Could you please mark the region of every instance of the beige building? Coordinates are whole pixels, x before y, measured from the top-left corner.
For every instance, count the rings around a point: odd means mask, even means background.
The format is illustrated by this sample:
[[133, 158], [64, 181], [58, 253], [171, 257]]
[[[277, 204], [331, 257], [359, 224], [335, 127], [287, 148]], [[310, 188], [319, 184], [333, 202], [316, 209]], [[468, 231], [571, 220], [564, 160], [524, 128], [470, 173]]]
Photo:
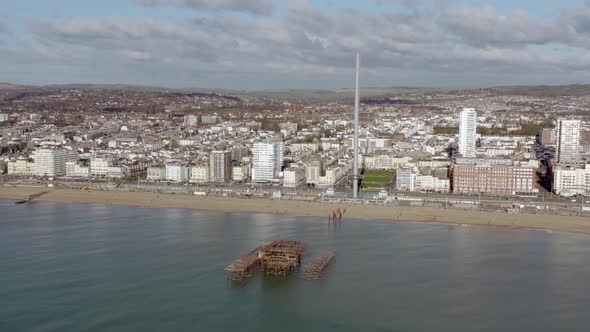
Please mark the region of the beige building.
[[199, 164], [201, 165], [192, 166], [191, 169], [189, 182], [196, 183], [206, 183], [210, 181], [209, 175], [210, 176], [209, 164]]
[[19, 158], [18, 160], [12, 161], [7, 162], [7, 175], [13, 175], [30, 176], [34, 175], [35, 167], [35, 163], [27, 159]]

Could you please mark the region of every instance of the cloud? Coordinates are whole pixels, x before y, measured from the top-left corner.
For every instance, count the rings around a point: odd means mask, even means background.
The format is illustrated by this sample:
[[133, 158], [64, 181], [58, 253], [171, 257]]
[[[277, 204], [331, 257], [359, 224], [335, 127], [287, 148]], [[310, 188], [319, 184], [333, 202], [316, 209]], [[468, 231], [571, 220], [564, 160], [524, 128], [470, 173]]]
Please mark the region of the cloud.
[[163, 6], [180, 7], [189, 8], [197, 10], [220, 11], [246, 12], [257, 15], [268, 15], [272, 14], [272, 0], [136, 0], [140, 5], [150, 7]]
[[[534, 77], [534, 82], [539, 82], [538, 76], [547, 75], [547, 80], [585, 78], [581, 71], [590, 69], [587, 55], [590, 48], [590, 4], [562, 9], [555, 18], [542, 20], [521, 11], [502, 12], [490, 5], [463, 5], [450, 1], [421, 1], [391, 0], [404, 3], [404, 9], [384, 7], [380, 12], [346, 8], [329, 11], [309, 1], [289, 1], [276, 15], [251, 17], [217, 12], [189, 19], [130, 17], [80, 18], [53, 20], [28, 20], [26, 25], [35, 43], [19, 51], [32, 53], [55, 68], [70, 66], [70, 72], [85, 73], [94, 68], [95, 74], [88, 73], [88, 78], [110, 74], [114, 80], [124, 77], [135, 82], [150, 84], [217, 86], [240, 88], [249, 87], [337, 86], [350, 77], [354, 62], [354, 53], [358, 50], [362, 52], [363, 78], [370, 85], [431, 85], [436, 84], [459, 85], [463, 82], [496, 82], [506, 84], [515, 79]], [[176, 5], [217, 4], [219, 10], [229, 10], [229, 4], [239, 2], [189, 1], [165, 1]], [[245, 5], [253, 5], [262, 1], [241, 1]], [[153, 5], [162, 4], [164, 0], [150, 0]], [[158, 82], [143, 82], [150, 77]]]
[[514, 11], [507, 14], [500, 14], [494, 6], [487, 4], [478, 6], [460, 5], [452, 5], [444, 9], [439, 17], [439, 22], [442, 27], [468, 44], [477, 45], [504, 45], [521, 46], [533, 44], [544, 44], [556, 42], [565, 42], [571, 39], [575, 31], [562, 22], [552, 21], [541, 21], [531, 18], [526, 11]]

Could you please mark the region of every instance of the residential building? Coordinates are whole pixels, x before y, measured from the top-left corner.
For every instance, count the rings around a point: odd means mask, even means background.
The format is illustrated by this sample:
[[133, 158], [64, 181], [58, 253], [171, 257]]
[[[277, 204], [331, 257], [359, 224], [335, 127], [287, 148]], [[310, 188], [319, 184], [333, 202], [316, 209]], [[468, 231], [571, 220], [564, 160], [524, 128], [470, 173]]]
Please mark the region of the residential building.
[[403, 167], [398, 169], [396, 173], [396, 189], [404, 191], [416, 191], [416, 179], [418, 172], [415, 167]]
[[34, 151], [33, 156], [35, 163], [35, 169], [34, 174], [37, 176], [62, 176], [66, 174], [66, 162], [74, 158], [67, 150], [60, 148], [42, 148]]
[[542, 128], [539, 133], [539, 137], [538, 138], [539, 144], [544, 145], [552, 145], [556, 144], [556, 130], [552, 128]]
[[167, 181], [178, 182], [180, 183], [188, 181], [189, 175], [189, 170], [187, 166], [183, 164], [179, 163], [174, 163], [170, 164], [167, 164], [165, 168], [166, 172], [166, 179]]
[[200, 164], [191, 167], [190, 175], [190, 179], [189, 181], [193, 183], [205, 183], [210, 182], [210, 171], [209, 164]]
[[166, 178], [166, 167], [149, 167], [147, 170], [147, 180], [150, 181], [158, 181], [165, 180]]
[[245, 163], [233, 166], [232, 171], [232, 180], [238, 182], [242, 182], [247, 181], [250, 179], [251, 167], [249, 163]]
[[90, 168], [89, 166], [79, 162], [73, 161], [69, 161], [67, 162], [66, 163], [66, 176], [71, 177], [76, 177], [85, 178], [90, 176]]
[[284, 170], [283, 177], [283, 187], [294, 188], [301, 184], [305, 179], [305, 167], [300, 167], [293, 166]]
[[568, 197], [572, 196], [581, 195], [590, 196], [590, 164], [586, 164], [584, 167], [574, 166], [556, 165], [553, 170], [552, 190], [555, 194]]
[[305, 163], [305, 173], [306, 185], [311, 186], [315, 186], [319, 185], [320, 178], [323, 172], [323, 162], [319, 159], [315, 159]]
[[185, 116], [183, 122], [184, 126], [189, 127], [193, 127], [198, 126], [198, 117], [194, 115], [190, 114]]
[[283, 161], [283, 142], [275, 139], [269, 139], [267, 140], [254, 143], [252, 151], [253, 155], [252, 176], [253, 182], [272, 181], [278, 179], [282, 171]]
[[0, 113], [0, 122], [4, 122], [9, 120], [9, 115], [4, 113]]
[[482, 161], [475, 164], [457, 164], [452, 166], [452, 193], [477, 195], [481, 194], [499, 196], [529, 196], [538, 194], [538, 190], [536, 187], [536, 169], [532, 167], [493, 164]]
[[556, 134], [557, 138], [556, 147], [556, 157], [557, 163], [575, 163], [580, 161], [580, 134], [581, 120], [566, 120], [562, 119], [557, 121]]
[[8, 175], [31, 176], [35, 175], [35, 165], [34, 161], [24, 158], [20, 158], [13, 161], [7, 161], [7, 173]]
[[468, 158], [476, 158], [477, 128], [477, 112], [472, 108], [464, 108], [460, 115], [459, 142], [459, 152], [463, 157]]
[[211, 152], [209, 162], [209, 171], [210, 173], [209, 178], [210, 182], [214, 182], [221, 183], [229, 181], [231, 178], [232, 167], [231, 162], [232, 162], [231, 151], [226, 151], [216, 150]]
[[90, 172], [92, 176], [107, 176], [109, 169], [109, 167], [113, 166], [113, 164], [112, 160], [108, 157], [92, 157], [90, 160]]

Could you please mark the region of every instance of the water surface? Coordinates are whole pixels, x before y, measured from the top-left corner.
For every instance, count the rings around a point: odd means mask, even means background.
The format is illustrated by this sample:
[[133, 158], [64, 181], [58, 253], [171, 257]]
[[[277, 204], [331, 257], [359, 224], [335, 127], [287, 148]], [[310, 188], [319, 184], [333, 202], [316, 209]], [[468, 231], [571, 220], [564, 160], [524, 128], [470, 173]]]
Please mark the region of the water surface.
[[[235, 213], [217, 213], [175, 209], [152, 209], [132, 207], [54, 203], [37, 203], [17, 205], [10, 201], [0, 201], [0, 332], [23, 331], [122, 331], [381, 331], [588, 331], [590, 327], [590, 236], [581, 234], [433, 224], [374, 222], [345, 220], [339, 229], [330, 228], [324, 218]], [[223, 270], [230, 262], [261, 244], [283, 238], [305, 240], [310, 251], [335, 250], [338, 262], [323, 281], [306, 281], [294, 276], [284, 280], [269, 279], [258, 275], [242, 286], [228, 283]]]

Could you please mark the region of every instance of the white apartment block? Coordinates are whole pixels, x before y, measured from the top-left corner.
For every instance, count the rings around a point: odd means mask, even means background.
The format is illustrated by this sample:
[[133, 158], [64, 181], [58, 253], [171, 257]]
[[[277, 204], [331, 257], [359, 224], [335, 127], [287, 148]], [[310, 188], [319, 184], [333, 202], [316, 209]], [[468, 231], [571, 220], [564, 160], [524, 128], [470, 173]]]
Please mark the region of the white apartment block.
[[35, 165], [34, 161], [30, 161], [26, 159], [19, 159], [7, 162], [7, 174], [10, 175], [31, 176], [35, 175]]
[[90, 167], [88, 166], [83, 165], [75, 161], [70, 161], [66, 162], [66, 176], [71, 177], [78, 177], [82, 178], [89, 177], [90, 175]]
[[188, 166], [177, 163], [173, 163], [175, 164], [170, 164], [166, 165], [165, 169], [166, 171], [166, 179], [167, 181], [178, 182], [184, 182], [188, 181], [189, 175], [189, 171]]
[[35, 169], [34, 174], [37, 176], [62, 176], [66, 174], [66, 162], [75, 158], [69, 151], [60, 148], [56, 149], [44, 148], [34, 150], [33, 157], [35, 161]]
[[128, 168], [125, 166], [110, 166], [107, 171], [107, 177], [112, 178], [122, 178], [128, 176], [129, 172]]
[[404, 191], [416, 191], [416, 179], [418, 175], [417, 169], [414, 167], [403, 167], [398, 169], [396, 173], [396, 189]]
[[149, 167], [147, 170], [147, 180], [150, 181], [156, 181], [165, 180], [166, 176], [166, 168], [164, 167]]
[[323, 166], [321, 161], [319, 160], [313, 160], [306, 163], [305, 164], [305, 173], [306, 185], [312, 186], [316, 186], [319, 185], [320, 177], [323, 170]]
[[279, 178], [283, 163], [283, 148], [283, 142], [271, 140], [263, 141], [254, 143], [252, 151], [253, 155], [252, 176], [252, 181], [270, 181]]
[[9, 120], [9, 115], [4, 113], [0, 113], [0, 122], [4, 122]]
[[318, 187], [325, 188], [332, 187], [337, 184], [340, 180], [350, 172], [353, 166], [353, 161], [344, 165], [334, 165], [327, 167], [325, 171], [325, 175], [319, 177], [319, 182]]
[[285, 168], [283, 175], [283, 187], [294, 188], [296, 187], [300, 184], [305, 180], [305, 169], [302, 167], [290, 167], [286, 169]]
[[113, 164], [110, 158], [106, 157], [92, 157], [90, 161], [90, 172], [92, 176], [107, 176], [109, 169], [109, 167], [113, 166]]
[[472, 108], [464, 108], [460, 115], [459, 142], [459, 152], [463, 157], [468, 158], [476, 158], [477, 125], [477, 112]]
[[208, 164], [201, 164], [203, 165], [198, 165], [191, 167], [190, 172], [190, 177], [189, 181], [193, 183], [206, 183], [210, 181], [209, 179], [210, 173], [210, 169]]
[[580, 134], [581, 120], [558, 120], [556, 130], [557, 137], [556, 158], [558, 163], [570, 163], [580, 161]]
[[370, 155], [364, 157], [364, 164], [365, 168], [369, 169], [380, 170], [392, 170], [397, 169], [408, 164], [413, 159], [410, 157], [399, 157], [387, 155]]
[[442, 179], [429, 175], [417, 175], [415, 179], [415, 191], [422, 191], [435, 192], [446, 193], [450, 192], [450, 179]]
[[552, 189], [555, 194], [568, 197], [578, 195], [583, 195], [590, 196], [590, 164], [588, 164], [584, 167], [580, 167], [556, 166], [553, 172], [553, 178]]
[[184, 126], [192, 127], [198, 125], [198, 117], [194, 115], [190, 114], [184, 117], [184, 121], [183, 122]]
[[250, 164], [243, 164], [241, 165], [237, 165], [233, 167], [232, 172], [232, 180], [235, 181], [239, 182], [248, 181], [250, 178], [251, 169]]

